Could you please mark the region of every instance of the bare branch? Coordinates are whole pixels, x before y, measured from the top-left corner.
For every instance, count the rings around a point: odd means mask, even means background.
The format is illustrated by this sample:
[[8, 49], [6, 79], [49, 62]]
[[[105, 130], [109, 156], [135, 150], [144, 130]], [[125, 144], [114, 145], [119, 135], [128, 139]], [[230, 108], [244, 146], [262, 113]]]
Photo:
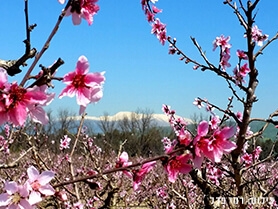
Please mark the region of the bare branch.
[[[245, 29], [246, 31], [248, 28], [248, 24], [244, 18], [241, 14], [236, 6], [237, 5], [232, 5], [230, 1], [226, 1], [226, 5], [227, 3], [234, 11], [234, 12], [236, 15], [240, 23]], [[242, 8], [246, 15], [247, 12], [244, 8], [243, 6]], [[242, 6], [242, 3], [241, 4]]]
[[232, 86], [230, 81], [226, 79], [226, 80], [228, 84], [228, 86], [231, 90], [233, 94], [238, 100], [239, 101], [244, 104], [244, 98], [240, 98], [237, 93], [236, 91]]
[[226, 114], [233, 118], [237, 123], [239, 126], [241, 123], [241, 122], [237, 117], [231, 110], [227, 109], [225, 110], [205, 100], [200, 98], [199, 96], [198, 98], [199, 100], [210, 105], [214, 108], [225, 114]]
[[28, 79], [32, 71], [41, 57], [48, 48], [52, 39], [58, 30], [59, 28], [59, 26], [63, 19], [66, 13], [67, 8], [70, 6], [71, 2], [72, 1], [68, 1], [68, 2], [65, 8], [59, 16], [57, 21], [54, 27], [45, 43], [41, 50], [35, 57], [35, 59], [30, 67], [26, 73], [20, 84], [21, 86], [25, 86], [24, 85]]
[[36, 78], [36, 76], [29, 78], [35, 78], [36, 80], [35, 82], [31, 84], [28, 88], [31, 88], [35, 86], [41, 86], [43, 85], [52, 86], [51, 81], [52, 80], [58, 78], [54, 78], [53, 75], [57, 70], [60, 66], [64, 64], [64, 61], [60, 58], [58, 58], [58, 59], [52, 66], [48, 68], [41, 66], [43, 72], [41, 76], [38, 78]]
[[212, 63], [210, 63], [206, 56], [202, 50], [201, 46], [200, 46], [194, 37], [190, 37], [194, 44], [197, 48], [199, 52], [201, 55], [201, 56], [205, 61], [209, 67], [209, 68], [213, 69], [217, 69], [216, 68]]

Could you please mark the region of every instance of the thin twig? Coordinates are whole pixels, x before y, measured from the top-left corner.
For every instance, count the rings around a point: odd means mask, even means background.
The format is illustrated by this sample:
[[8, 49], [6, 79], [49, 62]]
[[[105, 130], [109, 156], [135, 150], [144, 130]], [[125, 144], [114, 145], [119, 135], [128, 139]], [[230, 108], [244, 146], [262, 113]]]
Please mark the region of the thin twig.
[[[229, 5], [234, 11], [234, 12], [236, 15], [240, 23], [245, 29], [246, 31], [248, 28], [248, 24], [239, 11], [236, 6], [236, 5], [231, 4], [231, 2], [229, 1], [224, 2]], [[240, 2], [242, 8], [246, 15], [247, 12], [242, 5], [242, 2]]]
[[244, 99], [239, 97], [236, 91], [232, 86], [230, 81], [226, 79], [225, 78], [226, 82], [227, 80], [228, 86], [231, 90], [233, 94], [237, 99], [239, 101], [244, 104]]
[[190, 37], [193, 43], [197, 48], [201, 56], [207, 64], [211, 69], [218, 69], [210, 62], [209, 61], [206, 56], [202, 50], [201, 46], [200, 46], [194, 37]]
[[66, 6], [62, 11], [58, 18], [58, 19], [54, 27], [46, 41], [41, 50], [35, 57], [35, 59], [26, 73], [20, 84], [21, 86], [25, 86], [24, 85], [28, 79], [32, 71], [40, 59], [41, 57], [48, 48], [52, 39], [58, 30], [61, 23], [66, 13], [67, 8], [70, 6], [71, 2], [70, 0], [69, 0]]
[[11, 163], [7, 164], [0, 164], [0, 169], [2, 169], [13, 168], [17, 166], [19, 164], [17, 164], [20, 159], [21, 159], [28, 153], [32, 150], [32, 147], [30, 148], [16, 159], [16, 160]]
[[96, 174], [79, 178], [77, 178], [74, 180], [70, 180], [65, 182], [59, 183], [53, 186], [54, 188], [62, 186], [85, 181], [89, 179], [98, 178], [104, 175], [110, 174], [115, 172], [128, 170], [132, 168], [137, 167], [149, 162], [156, 161], [169, 158], [169, 156], [173, 155], [175, 153], [182, 151], [186, 149], [187, 148], [183, 147], [172, 151], [173, 152], [168, 153], [168, 155], [162, 155], [146, 159], [137, 163], [124, 167], [114, 168], [104, 171], [101, 173]]
[[[81, 118], [77, 134], [75, 138], [75, 141], [70, 154], [69, 159], [70, 159], [69, 161], [70, 169], [73, 181], [75, 178], [75, 174], [73, 164], [73, 155], [75, 151], [81, 132], [85, 117], [86, 114], [84, 113]], [[74, 183], [73, 185], [75, 190], [76, 198], [77, 196], [78, 201], [80, 201], [79, 189], [78, 188], [77, 184]]]

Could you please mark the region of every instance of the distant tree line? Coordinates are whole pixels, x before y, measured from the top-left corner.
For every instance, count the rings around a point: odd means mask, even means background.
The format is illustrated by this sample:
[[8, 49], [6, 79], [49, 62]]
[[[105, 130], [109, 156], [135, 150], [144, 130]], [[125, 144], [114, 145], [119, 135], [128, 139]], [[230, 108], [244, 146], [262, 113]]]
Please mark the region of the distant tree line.
[[[164, 137], [168, 137], [174, 139], [175, 135], [170, 127], [159, 127], [154, 118], [153, 111], [146, 109], [137, 109], [136, 111], [118, 120], [112, 120], [108, 113], [105, 113], [98, 122], [97, 125], [102, 133], [96, 133], [91, 124], [83, 124], [86, 129], [86, 133], [91, 136], [95, 143], [102, 149], [107, 152], [114, 150], [115, 152], [124, 151], [128, 152], [130, 156], [139, 156], [146, 157], [163, 153], [163, 147], [161, 141]], [[15, 129], [13, 138], [14, 142], [10, 148], [11, 152], [16, 152], [28, 149], [31, 145], [29, 144], [34, 142], [39, 151], [46, 147], [54, 153], [59, 153], [60, 140], [66, 135], [71, 138], [75, 138], [80, 121], [76, 119], [76, 115], [73, 113], [65, 109], [60, 109], [55, 117], [50, 109], [48, 112], [49, 122], [47, 125], [42, 125], [29, 121], [26, 124], [22, 130], [18, 129]], [[272, 149], [278, 156], [278, 145], [277, 140], [266, 138], [255, 139], [254, 144], [250, 144], [248, 151], [251, 152], [258, 144], [263, 150], [260, 157], [263, 159], [268, 156]], [[192, 117], [193, 124], [188, 125], [192, 132], [195, 132], [196, 126], [200, 121], [205, 119], [205, 115], [198, 115], [194, 114]], [[26, 138], [26, 136], [20, 133], [28, 133], [33, 136], [32, 140]], [[81, 139], [79, 145], [79, 150], [82, 151], [82, 141]], [[2, 135], [4, 135], [4, 128], [2, 125]]]

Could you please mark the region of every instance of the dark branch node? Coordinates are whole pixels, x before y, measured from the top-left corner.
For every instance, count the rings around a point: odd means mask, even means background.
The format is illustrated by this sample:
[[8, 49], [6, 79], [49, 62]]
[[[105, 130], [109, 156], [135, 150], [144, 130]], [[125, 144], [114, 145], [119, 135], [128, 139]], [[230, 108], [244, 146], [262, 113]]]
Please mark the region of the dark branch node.
[[31, 77], [29, 78], [34, 78], [37, 80], [32, 84], [27, 88], [31, 88], [35, 86], [35, 85], [38, 86], [47, 85], [49, 87], [54, 85], [51, 84], [51, 80], [56, 79], [53, 76], [53, 75], [57, 70], [60, 66], [64, 64], [64, 61], [60, 58], [58, 58], [58, 59], [52, 66], [48, 68], [43, 66], [44, 65], [39, 65], [40, 68], [41, 66], [42, 72], [41, 76], [40, 74], [36, 76]]

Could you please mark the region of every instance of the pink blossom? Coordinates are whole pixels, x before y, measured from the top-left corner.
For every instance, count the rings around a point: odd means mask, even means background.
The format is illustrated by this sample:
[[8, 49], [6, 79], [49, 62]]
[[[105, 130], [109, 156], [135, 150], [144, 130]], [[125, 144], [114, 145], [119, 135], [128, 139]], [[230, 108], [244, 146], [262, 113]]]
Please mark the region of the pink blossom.
[[[8, 77], [6, 70], [0, 67], [0, 90], [2, 90], [2, 91], [9, 88], [10, 84], [8, 83], [8, 79], [7, 75]], [[1, 93], [0, 96], [0, 100], [3, 98]]]
[[156, 13], [161, 13], [162, 11], [162, 10], [157, 8], [157, 7], [153, 5], [152, 8], [153, 13], [158, 14]]
[[167, 116], [170, 115], [171, 111], [170, 108], [171, 110], [171, 106], [163, 104], [162, 106], [162, 110]]
[[152, 25], [152, 28], [151, 33], [156, 35], [159, 40], [162, 44], [163, 45], [164, 45], [166, 40], [167, 40], [166, 29], [166, 25], [160, 22], [159, 18], [156, 18]]
[[157, 34], [157, 38], [158, 38], [162, 45], [164, 45], [167, 39], [166, 31], [166, 27], [165, 29], [161, 31]]
[[54, 189], [49, 183], [54, 177], [54, 172], [50, 171], [43, 171], [40, 175], [39, 172], [34, 166], [32, 166], [27, 169], [27, 173], [29, 178], [27, 181], [30, 191], [29, 201], [32, 205], [37, 203], [41, 201], [42, 199], [42, 195], [45, 196], [50, 196], [55, 194], [55, 190]]
[[248, 57], [245, 52], [241, 50], [237, 50], [237, 52], [236, 53], [239, 59], [247, 60], [248, 58]]
[[220, 63], [220, 65], [223, 69], [225, 72], [226, 68], [227, 68], [231, 66], [230, 62], [229, 64], [230, 55], [230, 51], [228, 49], [227, 51], [229, 52], [223, 52], [222, 55]]
[[153, 162], [150, 162], [143, 164], [141, 168], [138, 170], [133, 170], [133, 189], [136, 190], [140, 187], [139, 186], [141, 183], [146, 174], [149, 173], [156, 163], [156, 161], [151, 161]]
[[164, 147], [164, 151], [167, 153], [169, 152], [167, 151], [171, 149], [171, 147], [172, 143], [170, 139], [168, 137], [164, 137], [161, 141], [162, 141]]
[[175, 140], [169, 142], [171, 143], [167, 146], [168, 145], [164, 144], [165, 153], [167, 154], [170, 154], [174, 149], [178, 143], [178, 142], [175, 138]]
[[229, 139], [235, 135], [236, 129], [235, 127], [224, 127], [224, 128], [220, 130], [220, 129], [215, 130], [212, 135], [208, 133], [210, 132], [208, 122], [204, 121], [200, 122], [197, 128], [197, 134], [193, 142], [193, 143], [195, 150], [195, 157], [193, 161], [196, 167], [200, 167], [204, 156], [208, 158], [213, 162], [220, 162], [223, 154], [225, 153], [229, 153], [237, 147], [235, 143], [235, 142], [230, 141]]
[[240, 72], [238, 64], [234, 69], [233, 72], [234, 74], [233, 78], [235, 81], [236, 85], [238, 85], [244, 83], [245, 83], [245, 82], [244, 78]]
[[34, 122], [42, 124], [47, 124], [49, 120], [49, 119], [46, 113], [43, 108], [43, 106], [48, 106], [53, 100], [55, 96], [55, 93], [47, 93], [47, 86], [45, 85], [38, 87], [36, 86], [33, 88], [37, 90], [35, 91], [39, 91], [44, 93], [46, 97], [46, 99], [43, 103], [39, 103], [29, 107], [29, 111], [28, 113], [30, 117]]
[[16, 182], [12, 181], [10, 182], [5, 182], [5, 187], [6, 193], [4, 193], [0, 194], [0, 208], [15, 209], [33, 209], [33, 207], [28, 200], [29, 193], [27, 184], [22, 185], [18, 185]]
[[81, 202], [77, 202], [73, 204], [74, 209], [83, 209], [84, 208], [84, 204], [80, 203]]
[[71, 139], [72, 138], [70, 138], [66, 135], [64, 135], [64, 139], [60, 139], [60, 150], [71, 148], [69, 147]]
[[27, 89], [20, 86], [15, 82], [4, 89], [5, 93], [2, 94], [2, 100], [0, 100], [0, 124], [5, 123], [3, 122], [9, 121], [13, 123], [14, 125], [18, 125], [22, 126], [27, 118], [29, 111], [33, 109], [35, 105], [44, 105], [47, 99], [47, 97], [45, 93], [40, 91], [36, 86], [32, 88], [27, 88]]
[[214, 183], [215, 184], [219, 186], [220, 182], [219, 181], [220, 178], [224, 176], [222, 171], [218, 168], [213, 167], [213, 166], [210, 162], [206, 164], [206, 170], [208, 179]]
[[68, 200], [67, 194], [64, 190], [62, 191], [56, 192], [55, 195], [56, 196], [62, 201], [64, 202]]
[[250, 70], [247, 63], [244, 64], [244, 65], [240, 67], [239, 72], [242, 77], [245, 77], [250, 71]]
[[224, 127], [224, 128], [220, 130], [216, 130], [213, 134], [213, 136], [208, 143], [208, 150], [204, 153], [206, 157], [207, 157], [213, 161], [214, 162], [220, 162], [223, 154], [225, 153], [229, 153], [235, 149], [237, 147], [235, 142], [228, 140], [235, 135], [236, 129], [235, 127]]
[[246, 141], [243, 146], [243, 153], [247, 153], [246, 152], [250, 145], [249, 145], [248, 141]]
[[179, 130], [177, 137], [178, 135], [178, 139], [180, 143], [181, 144], [187, 146], [191, 143], [192, 140], [190, 132], [186, 130], [183, 128], [181, 130], [180, 128], [180, 132]]
[[[149, 4], [149, 1], [147, 0], [141, 0], [142, 9], [143, 9], [147, 18], [148, 22], [151, 22], [152, 24], [152, 28], [151, 33], [155, 35], [158, 38], [162, 45], [164, 45], [168, 37], [167, 38], [166, 31], [166, 25], [160, 22], [159, 18], [155, 18], [155, 16], [158, 12], [159, 13], [163, 11], [159, 9], [153, 5], [152, 4], [152, 8]], [[155, 0], [150, 1], [154, 4], [157, 1]]]
[[219, 36], [221, 37], [216, 37], [216, 38], [213, 42], [213, 50], [214, 50], [219, 46], [220, 46], [222, 51], [223, 53], [226, 49], [230, 49], [231, 48], [231, 44], [229, 43], [230, 39], [230, 36], [226, 37], [223, 35]]
[[243, 118], [242, 112], [238, 111], [236, 114], [236, 118], [237, 117], [239, 121], [242, 121], [242, 116]]
[[207, 121], [201, 121], [198, 125], [197, 130], [197, 134], [193, 142], [195, 154], [195, 156], [193, 160], [194, 164], [195, 167], [200, 168], [204, 157], [204, 152], [208, 153], [208, 145], [209, 141], [207, 135], [209, 131], [209, 125]]
[[155, 18], [154, 12], [153, 14], [150, 10], [146, 10], [146, 15], [148, 23], [149, 22], [153, 22], [154, 20], [154, 16]]
[[205, 106], [203, 105], [201, 100], [197, 98], [195, 98], [193, 104], [199, 108], [199, 110], [202, 106], [203, 107]]
[[221, 120], [220, 120], [219, 116], [213, 116], [209, 123], [210, 124], [212, 129], [217, 129], [219, 124], [220, 124]]
[[[99, 0], [75, 0], [77, 1], [72, 1], [70, 6], [66, 12], [66, 16], [72, 15], [72, 20], [74, 25], [78, 25], [81, 23], [81, 19], [84, 18], [88, 23], [90, 26], [93, 22], [93, 17], [99, 10], [99, 6], [95, 3]], [[62, 4], [66, 3], [65, 2], [65, 0], [57, 0]]]
[[216, 37], [216, 38], [213, 42], [213, 50], [214, 50], [219, 46], [221, 49], [221, 55], [220, 66], [225, 70], [226, 68], [231, 66], [229, 62], [230, 56], [230, 52], [231, 44], [229, 44], [230, 39], [229, 35], [228, 37], [226, 37], [222, 35], [220, 37]]
[[246, 133], [246, 137], [253, 135], [253, 131], [252, 131], [250, 126], [248, 126], [247, 129]]
[[159, 18], [156, 18], [153, 24], [152, 23], [152, 28], [151, 32], [152, 34], [156, 34], [156, 35], [158, 34], [166, 28], [166, 25], [162, 23], [161, 23]]
[[99, 101], [102, 97], [103, 95], [102, 88], [102, 84], [103, 84], [105, 80], [104, 73], [106, 72], [96, 73], [88, 73], [89, 69], [89, 64], [87, 58], [84, 56], [80, 56], [77, 63], [75, 71], [69, 73], [64, 76], [63, 82], [67, 85], [65, 89], [64, 88], [59, 96], [59, 98], [63, 98], [61, 97], [66, 96], [72, 97], [76, 94], [77, 104], [80, 105], [80, 109], [79, 113], [82, 114], [84, 111], [86, 106], [90, 103]]
[[173, 183], [174, 183], [177, 178], [178, 174], [181, 173], [185, 174], [189, 173], [192, 169], [192, 165], [190, 163], [189, 165], [189, 160], [193, 158], [192, 157], [191, 154], [183, 154], [185, 155], [176, 156], [170, 159], [165, 167], [166, 170], [168, 174], [168, 180]]
[[254, 155], [254, 159], [257, 159], [255, 160], [259, 159], [260, 153], [262, 152], [262, 148], [259, 146], [258, 145], [252, 153], [253, 157]]
[[248, 167], [252, 164], [253, 158], [251, 154], [246, 153], [241, 157], [241, 161], [245, 164], [244, 165]]
[[268, 35], [266, 34], [262, 34], [262, 31], [256, 26], [258, 25], [254, 25], [252, 28], [252, 40], [256, 42], [258, 46], [262, 46], [263, 45], [263, 41], [267, 40], [268, 39]]
[[169, 198], [167, 191], [167, 186], [166, 185], [162, 187], [160, 187], [156, 190], [156, 194], [157, 196], [162, 198], [164, 203], [168, 202], [167, 201], [168, 196]]
[[129, 159], [128, 153], [124, 151], [120, 156], [118, 161], [119, 167], [123, 167], [128, 166], [132, 164], [133, 163], [128, 161]]
[[[117, 168], [122, 167], [126, 167], [132, 165], [132, 162], [127, 161], [129, 160], [129, 157], [127, 152], [126, 152], [122, 152], [122, 153], [119, 158], [116, 164], [116, 166]], [[123, 173], [127, 176], [131, 178], [132, 178], [132, 173], [130, 171], [124, 170]]]

